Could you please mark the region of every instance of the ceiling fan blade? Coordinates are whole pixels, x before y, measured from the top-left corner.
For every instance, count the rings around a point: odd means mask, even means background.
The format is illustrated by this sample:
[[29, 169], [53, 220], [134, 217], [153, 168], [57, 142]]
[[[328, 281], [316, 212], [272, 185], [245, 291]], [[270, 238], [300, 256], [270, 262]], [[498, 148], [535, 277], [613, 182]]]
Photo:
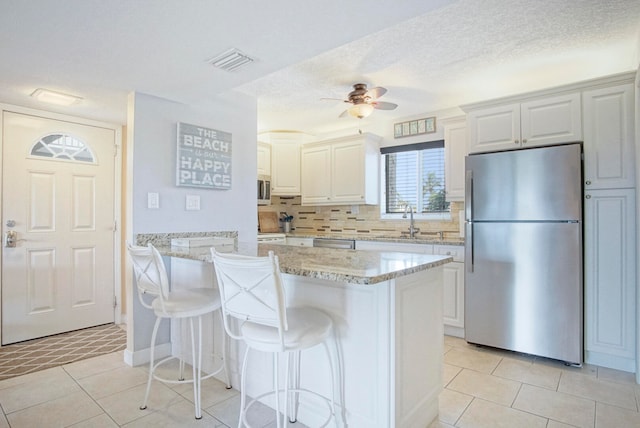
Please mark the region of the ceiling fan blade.
[[384, 95], [387, 91], [387, 89], [383, 87], [376, 87], [372, 88], [367, 91], [367, 95], [372, 99], [376, 99]]
[[320, 98], [321, 101], [335, 101], [348, 102], [350, 101], [342, 99], [334, 98]]
[[372, 102], [371, 104], [373, 105], [375, 109], [386, 110], [392, 110], [398, 107], [398, 105], [394, 103], [386, 102]]
[[348, 110], [346, 110], [342, 112], [338, 117], [340, 118], [347, 117], [349, 115]]

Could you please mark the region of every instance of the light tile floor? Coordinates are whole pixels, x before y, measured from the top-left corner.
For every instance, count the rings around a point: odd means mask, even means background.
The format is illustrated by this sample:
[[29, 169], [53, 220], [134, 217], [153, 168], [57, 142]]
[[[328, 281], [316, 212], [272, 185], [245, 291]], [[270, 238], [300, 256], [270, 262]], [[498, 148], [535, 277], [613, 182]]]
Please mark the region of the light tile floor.
[[[430, 428], [455, 427], [529, 427], [554, 428], [581, 427], [597, 428], [640, 427], [640, 386], [635, 384], [632, 374], [589, 365], [579, 368], [572, 368], [553, 361], [471, 346], [461, 339], [445, 337], [444, 389], [440, 396], [440, 417]], [[226, 390], [222, 383], [210, 379], [203, 382], [202, 400], [203, 420], [196, 421], [193, 414], [192, 391], [189, 385], [167, 386], [154, 382], [148, 410], [138, 410], [144, 391], [147, 372], [146, 367], [129, 367], [124, 364], [122, 351], [6, 380], [0, 381], [0, 427], [147, 427], [236, 427], [240, 395], [234, 390]], [[251, 417], [256, 427], [275, 427], [272, 410], [259, 407]], [[302, 428], [299, 423], [292, 426]]]
[[456, 427], [563, 428], [571, 427], [600, 428], [615, 428], [640, 427], [640, 385], [636, 385], [634, 374], [585, 364], [582, 368], [569, 367], [557, 361], [470, 345], [461, 339], [445, 335], [443, 380], [444, 389], [440, 396], [439, 421], [434, 422], [430, 428]]

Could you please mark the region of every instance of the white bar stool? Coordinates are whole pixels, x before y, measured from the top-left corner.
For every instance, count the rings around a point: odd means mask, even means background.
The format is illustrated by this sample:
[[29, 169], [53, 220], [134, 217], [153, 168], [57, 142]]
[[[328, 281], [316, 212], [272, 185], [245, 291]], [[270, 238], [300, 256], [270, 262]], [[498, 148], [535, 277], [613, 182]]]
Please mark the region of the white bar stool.
[[[202, 316], [220, 309], [221, 305], [219, 293], [213, 288], [193, 288], [186, 290], [180, 290], [170, 291], [168, 278], [165, 265], [160, 254], [152, 244], [145, 247], [126, 244], [133, 264], [139, 300], [143, 306], [154, 311], [156, 318], [151, 338], [150, 350], [149, 376], [143, 404], [139, 407], [146, 410], [151, 386], [152, 378], [165, 383], [193, 383], [195, 412], [195, 419], [201, 419], [201, 381], [224, 371], [227, 388], [231, 388], [227, 366], [227, 345], [228, 337], [223, 338], [223, 356], [220, 357], [221, 363], [219, 368], [206, 376], [202, 376]], [[190, 332], [193, 378], [184, 380], [184, 360], [178, 357], [170, 356], [154, 363], [154, 357], [157, 332], [160, 324], [163, 319], [189, 320]], [[180, 361], [180, 372], [177, 380], [171, 380], [162, 377], [155, 373], [159, 366], [177, 357]], [[198, 322], [198, 337], [196, 342], [194, 331], [194, 321], [196, 317]], [[149, 303], [142, 297], [146, 294], [154, 299]]]
[[[330, 413], [322, 426], [326, 426], [333, 419], [338, 427], [335, 398], [336, 384], [342, 392], [340, 376], [336, 374], [327, 342], [330, 338], [335, 341], [333, 320], [321, 310], [309, 307], [286, 307], [284, 290], [281, 277], [278, 259], [271, 250], [268, 257], [251, 257], [228, 253], [222, 254], [211, 248], [212, 257], [219, 290], [221, 295], [224, 325], [228, 335], [233, 338], [243, 340], [247, 345], [241, 370], [241, 406], [238, 427], [249, 426], [246, 419], [247, 410], [258, 400], [270, 394], [275, 394], [277, 427], [287, 426], [287, 419], [294, 423], [297, 417], [299, 393], [310, 393], [324, 400]], [[300, 388], [299, 367], [301, 351], [319, 345], [323, 345], [331, 374], [331, 397], [328, 398], [309, 390]], [[246, 405], [246, 383], [248, 354], [251, 349], [272, 353], [274, 358], [274, 390], [256, 396]], [[279, 387], [279, 354], [286, 354], [286, 369], [284, 375], [284, 390]], [[239, 332], [233, 331], [230, 322], [230, 317], [240, 320]], [[280, 395], [284, 391], [284, 409], [280, 417]], [[292, 356], [294, 359], [293, 377], [290, 373]], [[340, 412], [343, 426], [345, 426], [344, 413]], [[337, 343], [335, 342], [336, 355], [339, 355]]]

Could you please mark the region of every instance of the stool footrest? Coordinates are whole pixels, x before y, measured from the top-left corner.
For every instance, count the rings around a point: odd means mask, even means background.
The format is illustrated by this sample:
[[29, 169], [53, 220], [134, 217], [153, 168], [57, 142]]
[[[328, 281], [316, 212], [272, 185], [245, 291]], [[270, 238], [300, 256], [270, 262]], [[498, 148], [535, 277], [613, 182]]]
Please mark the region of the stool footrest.
[[[325, 421], [325, 422], [317, 428], [322, 428], [328, 426], [330, 421], [335, 417], [335, 409], [331, 405], [332, 400], [314, 391], [302, 388], [296, 389], [288, 389], [286, 392], [290, 393], [309, 394], [317, 397], [324, 401], [329, 413]], [[284, 389], [281, 389], [277, 391], [269, 391], [261, 394], [249, 400], [245, 407], [242, 423], [248, 428], [251, 428], [246, 419], [247, 414], [252, 405], [258, 402], [263, 398], [277, 393], [282, 394], [286, 393]], [[281, 414], [281, 409], [278, 409], [278, 413]], [[292, 423], [298, 422], [289, 420]]]

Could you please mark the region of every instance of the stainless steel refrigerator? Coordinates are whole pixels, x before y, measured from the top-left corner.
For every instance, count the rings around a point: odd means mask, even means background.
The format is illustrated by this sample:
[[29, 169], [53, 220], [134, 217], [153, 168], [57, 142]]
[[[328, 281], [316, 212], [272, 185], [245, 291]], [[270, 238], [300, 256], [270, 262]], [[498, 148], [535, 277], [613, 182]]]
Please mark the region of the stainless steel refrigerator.
[[465, 338], [468, 342], [561, 360], [573, 364], [581, 364], [583, 353], [582, 182], [581, 144], [568, 144], [557, 146], [472, 155], [466, 157], [466, 183], [465, 216], [466, 223], [465, 264]]

